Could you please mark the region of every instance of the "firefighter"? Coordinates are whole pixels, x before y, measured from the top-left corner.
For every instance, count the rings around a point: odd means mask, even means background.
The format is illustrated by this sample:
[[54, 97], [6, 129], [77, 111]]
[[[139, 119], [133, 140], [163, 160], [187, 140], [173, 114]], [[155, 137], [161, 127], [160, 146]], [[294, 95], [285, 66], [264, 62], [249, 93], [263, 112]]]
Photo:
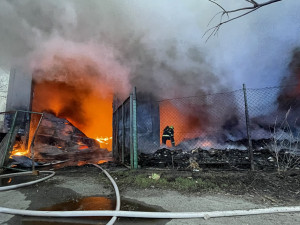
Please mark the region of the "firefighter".
[[172, 126], [166, 126], [163, 131], [162, 139], [162, 143], [165, 144], [166, 144], [166, 141], [169, 140], [170, 140], [173, 147], [175, 146], [174, 133], [174, 127]]

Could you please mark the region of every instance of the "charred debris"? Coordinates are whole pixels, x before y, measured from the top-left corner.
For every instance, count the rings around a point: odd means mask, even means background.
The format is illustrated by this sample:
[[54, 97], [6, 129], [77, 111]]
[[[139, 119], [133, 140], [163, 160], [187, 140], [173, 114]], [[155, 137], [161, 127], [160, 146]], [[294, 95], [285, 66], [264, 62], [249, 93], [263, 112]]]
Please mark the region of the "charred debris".
[[[200, 148], [193, 149], [192, 151], [184, 151], [181, 149], [174, 149], [162, 148], [151, 154], [140, 154], [139, 159], [139, 164], [143, 167], [166, 168], [170, 169], [200, 171], [207, 169], [226, 170], [249, 170], [251, 166], [249, 158], [249, 153], [247, 150], [233, 149], [216, 149], [212, 148], [208, 150]], [[300, 157], [282, 149], [276, 156], [270, 149], [262, 148], [253, 150], [255, 170], [273, 171], [285, 165], [289, 163], [291, 168], [300, 169]]]

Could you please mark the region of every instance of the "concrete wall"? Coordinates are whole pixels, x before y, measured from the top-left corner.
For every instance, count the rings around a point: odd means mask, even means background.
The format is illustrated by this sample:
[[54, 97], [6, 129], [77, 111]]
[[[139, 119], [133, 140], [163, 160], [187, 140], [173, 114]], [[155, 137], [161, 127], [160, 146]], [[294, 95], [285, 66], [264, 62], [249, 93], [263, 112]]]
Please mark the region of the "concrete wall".
[[32, 80], [32, 76], [28, 74], [23, 73], [20, 69], [16, 68], [12, 68], [10, 72], [8, 90], [6, 105], [6, 111], [19, 110], [30, 110], [31, 108]]
[[[4, 112], [6, 109], [6, 104], [8, 88], [9, 76], [9, 71], [3, 70], [5, 69], [0, 68], [0, 112]], [[4, 115], [1, 115], [0, 113], [0, 131], [1, 133], [4, 126]]]

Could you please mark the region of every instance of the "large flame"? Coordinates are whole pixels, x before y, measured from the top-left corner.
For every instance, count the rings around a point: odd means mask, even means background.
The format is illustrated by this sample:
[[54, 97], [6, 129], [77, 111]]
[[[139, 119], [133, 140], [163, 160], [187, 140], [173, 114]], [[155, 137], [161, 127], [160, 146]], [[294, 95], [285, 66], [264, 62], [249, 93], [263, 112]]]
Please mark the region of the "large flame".
[[[30, 120], [29, 131], [29, 135], [22, 136], [18, 138], [16, 138], [10, 157], [10, 158], [13, 156], [29, 156], [31, 152], [30, 150], [34, 134], [36, 131], [38, 123], [41, 118], [41, 115], [37, 114], [30, 114], [31, 119]], [[28, 138], [28, 140], [27, 141], [24, 139]]]
[[[186, 103], [171, 101], [165, 101], [160, 104], [160, 136], [162, 136], [164, 128], [167, 126], [174, 126], [174, 134], [175, 144], [177, 145], [184, 140], [193, 139], [191, 138], [199, 137], [202, 133], [204, 128], [203, 127], [208, 121], [204, 119], [204, 113], [200, 113], [199, 108], [201, 109], [201, 106], [197, 105], [197, 106], [190, 104], [187, 100]], [[171, 146], [170, 141], [167, 141], [167, 146]]]
[[[37, 71], [34, 75], [35, 79], [34, 88], [34, 94], [32, 104], [33, 111], [37, 111], [39, 112], [46, 111], [54, 113], [58, 117], [65, 118], [89, 137], [96, 139], [103, 136], [107, 143], [100, 143], [100, 147], [106, 148], [111, 150], [112, 120], [112, 111], [113, 91], [104, 79], [99, 81], [101, 75], [91, 67], [84, 67], [77, 60], [61, 59], [59, 65], [48, 70]], [[48, 79], [50, 76], [52, 79]]]

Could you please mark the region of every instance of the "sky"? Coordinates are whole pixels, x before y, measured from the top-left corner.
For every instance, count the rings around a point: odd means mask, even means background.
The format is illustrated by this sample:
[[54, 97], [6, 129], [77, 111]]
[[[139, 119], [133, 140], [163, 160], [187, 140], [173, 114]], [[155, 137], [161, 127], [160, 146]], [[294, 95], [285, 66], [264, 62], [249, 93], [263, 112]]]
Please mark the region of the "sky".
[[[87, 1], [73, 0], [52, 1], [48, 0], [1, 0], [0, 5], [0, 67], [7, 71], [11, 66], [22, 65], [30, 74], [33, 70], [46, 68], [55, 64], [55, 56], [62, 56], [66, 58], [89, 58], [97, 63], [97, 68], [101, 73], [101, 79], [107, 79], [124, 85], [116, 85], [115, 90], [124, 89], [125, 95], [133, 85], [139, 90], [152, 93], [160, 98], [168, 98], [220, 92], [241, 89], [243, 82], [249, 87], [256, 88], [280, 85], [281, 78], [289, 75], [288, 65], [291, 59], [292, 52], [295, 48], [300, 46], [300, 16], [298, 12], [300, 7], [300, 1], [292, 0], [285, 0], [262, 8], [246, 16], [222, 26], [217, 36], [212, 37], [207, 41], [203, 36], [209, 27], [218, 23], [220, 17], [216, 17], [208, 26], [209, 22], [220, 9], [215, 5], [205, 0], [122, 0], [91, 0]], [[225, 9], [232, 9], [245, 5], [243, 0], [218, 0]]]

